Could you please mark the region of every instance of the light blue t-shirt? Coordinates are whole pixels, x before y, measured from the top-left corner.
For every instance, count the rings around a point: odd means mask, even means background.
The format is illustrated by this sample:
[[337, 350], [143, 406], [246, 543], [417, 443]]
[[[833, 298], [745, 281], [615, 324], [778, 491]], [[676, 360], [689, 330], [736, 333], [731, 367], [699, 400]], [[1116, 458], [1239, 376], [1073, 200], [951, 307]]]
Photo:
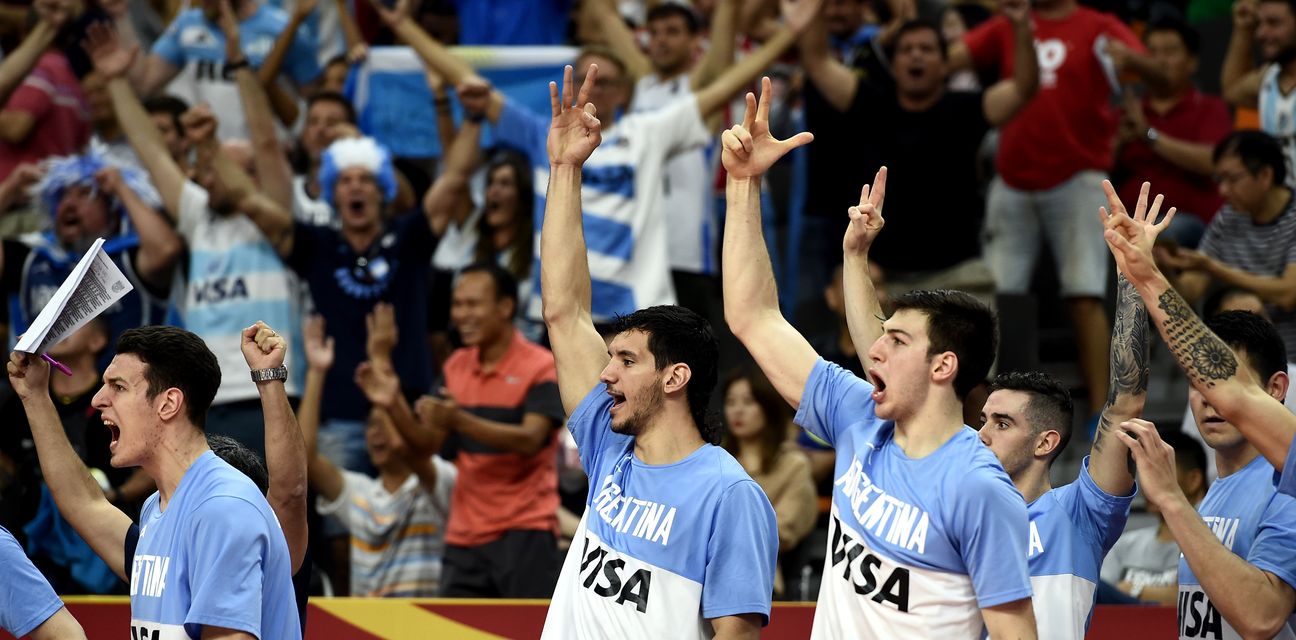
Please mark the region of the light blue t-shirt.
[[610, 399], [604, 384], [598, 384], [567, 421], [591, 484], [587, 506], [566, 558], [541, 637], [566, 640], [575, 638], [682, 639], [712, 637], [707, 619], [744, 614], [760, 614], [768, 623], [778, 542], [776, 515], [763, 491], [726, 450], [706, 443], [684, 459], [667, 465], [648, 465], [634, 456], [635, 438], [611, 432]]
[[140, 536], [130, 571], [130, 587], [132, 636], [170, 640], [199, 639], [203, 626], [216, 626], [247, 632], [262, 640], [301, 638], [287, 545], [278, 520], [257, 487], [248, 478], [209, 451], [202, 454], [185, 473], [164, 512], [157, 492], [144, 503], [140, 519]]
[[15, 538], [8, 530], [0, 526], [0, 572], [4, 577], [0, 581], [0, 627], [12, 635], [20, 638], [30, 633], [61, 609], [64, 605], [45, 579], [25, 554]]
[[894, 441], [895, 424], [876, 416], [872, 385], [822, 358], [815, 365], [805, 387], [795, 422], [837, 450], [828, 555], [814, 620], [813, 638], [908, 637], [978, 637], [983, 629], [980, 609], [1028, 598], [1032, 594], [1026, 556], [1029, 526], [1026, 504], [991, 451], [981, 443], [976, 432], [965, 426], [930, 455], [913, 460]]
[[1294, 440], [1292, 445], [1289, 450], [1276, 490], [1289, 496], [1296, 497], [1296, 440]]
[[[172, 23], [153, 45], [151, 52], [182, 71], [166, 90], [186, 100], [192, 105], [207, 102], [220, 119], [218, 133], [222, 140], [249, 137], [237, 84], [232, 72], [226, 68], [225, 37], [219, 26], [208, 21], [199, 7], [179, 13]], [[288, 17], [281, 9], [261, 4], [253, 14], [240, 23], [240, 43], [243, 53], [253, 68], [259, 68], [271, 51], [277, 37], [287, 27]], [[314, 34], [303, 24], [294, 39], [284, 64], [284, 72], [299, 86], [315, 80], [322, 71], [316, 58], [317, 43]]]
[[1033, 594], [1033, 606], [1040, 637], [1084, 638], [1092, 612], [1103, 558], [1123, 532], [1135, 493], [1123, 497], [1111, 496], [1098, 487], [1089, 473], [1090, 458], [1086, 456], [1077, 480], [1067, 485], [1050, 490], [1029, 505], [1030, 527], [1028, 558]]
[[[1296, 500], [1275, 491], [1273, 467], [1261, 456], [1257, 455], [1250, 463], [1234, 473], [1216, 480], [1210, 487], [1198, 510], [1205, 522], [1228, 549], [1262, 570], [1270, 572], [1296, 587]], [[1213, 638], [1239, 638], [1237, 632], [1213, 605], [1185, 558], [1181, 558], [1179, 569], [1179, 598], [1178, 613], [1179, 635], [1180, 639]], [[1283, 627], [1276, 638], [1289, 640], [1296, 637], [1290, 624]]]

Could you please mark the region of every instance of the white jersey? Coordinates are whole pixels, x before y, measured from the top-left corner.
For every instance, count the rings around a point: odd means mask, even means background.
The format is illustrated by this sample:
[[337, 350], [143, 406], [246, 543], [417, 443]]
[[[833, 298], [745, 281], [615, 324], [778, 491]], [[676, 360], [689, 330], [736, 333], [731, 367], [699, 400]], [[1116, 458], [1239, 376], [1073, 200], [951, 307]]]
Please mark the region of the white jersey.
[[[688, 98], [653, 112], [627, 115], [602, 131], [602, 143], [584, 164], [582, 176], [583, 225], [592, 284], [592, 310], [595, 320], [603, 323], [645, 307], [675, 303], [667, 244], [667, 222], [659, 215], [663, 196], [662, 179], [667, 158], [680, 151], [706, 144], [711, 137], [700, 116], [695, 98]], [[551, 116], [537, 114], [506, 98], [496, 128], [499, 141], [527, 152], [535, 170], [536, 245], [538, 249], [549, 176], [546, 143]], [[541, 319], [540, 295], [535, 295], [529, 304], [528, 317]], [[539, 291], [539, 269], [534, 269], [534, 281]]]
[[611, 398], [601, 383], [589, 393], [567, 423], [577, 443], [582, 464], [591, 479], [586, 509], [568, 552], [548, 612], [542, 637], [557, 640], [601, 640], [609, 637], [628, 640], [682, 640], [711, 638], [711, 618], [758, 613], [768, 622], [778, 541], [775, 513], [764, 493], [725, 449], [706, 443], [680, 462], [650, 466], [634, 456], [635, 438], [611, 432]]
[[1040, 638], [1084, 638], [1092, 612], [1103, 558], [1123, 532], [1134, 494], [1122, 497], [1112, 496], [1100, 490], [1089, 473], [1090, 459], [1086, 457], [1077, 481], [1049, 491], [1029, 505], [1030, 527], [1028, 557], [1033, 595], [1032, 603]]
[[[667, 222], [667, 238], [670, 263], [673, 270], [710, 275], [717, 272], [716, 255], [718, 226], [714, 210], [714, 136], [706, 146], [690, 148], [671, 156], [665, 167], [662, 185], [664, 191], [660, 216]], [[656, 74], [643, 77], [636, 84], [630, 110], [633, 114], [656, 111], [677, 100], [692, 97], [688, 73], [663, 82]]]
[[1026, 554], [1029, 527], [1026, 504], [991, 451], [965, 426], [938, 449], [921, 459], [909, 458], [894, 440], [894, 423], [876, 417], [871, 384], [822, 359], [815, 364], [804, 391], [795, 422], [837, 450], [829, 542], [811, 638], [978, 638], [985, 627], [979, 610], [1031, 597]]
[[1282, 146], [1287, 165], [1286, 183], [1288, 187], [1296, 188], [1296, 126], [1296, 91], [1284, 94], [1279, 84], [1281, 65], [1272, 62], [1263, 73], [1258, 99], [1261, 129], [1278, 140]]
[[[1203, 519], [1225, 547], [1251, 564], [1280, 578], [1289, 585], [1296, 586], [1296, 499], [1275, 492], [1273, 467], [1261, 456], [1257, 457], [1241, 469], [1212, 483], [1198, 509]], [[1211, 603], [1211, 594], [1205, 591], [1186, 560], [1181, 557], [1179, 569], [1178, 625], [1180, 639], [1240, 640], [1241, 636]], [[1280, 640], [1294, 640], [1296, 635], [1290, 622], [1274, 637]]]

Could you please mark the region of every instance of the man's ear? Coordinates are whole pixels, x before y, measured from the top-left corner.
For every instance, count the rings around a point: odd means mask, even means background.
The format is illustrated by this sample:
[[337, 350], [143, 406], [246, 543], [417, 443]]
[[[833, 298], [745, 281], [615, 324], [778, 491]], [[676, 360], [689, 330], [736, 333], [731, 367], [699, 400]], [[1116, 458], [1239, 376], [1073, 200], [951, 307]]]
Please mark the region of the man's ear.
[[155, 409], [158, 413], [158, 417], [164, 421], [176, 419], [184, 410], [185, 406], [185, 398], [183, 392], [177, 388], [173, 387], [164, 391], [155, 398]]
[[931, 365], [931, 378], [933, 382], [940, 383], [947, 382], [952, 385], [958, 374], [958, 360], [956, 355], [950, 351], [946, 351], [931, 357], [930, 361]]
[[676, 393], [682, 391], [691, 379], [691, 369], [687, 364], [681, 363], [677, 363], [667, 367], [666, 374], [664, 380], [664, 390], [667, 394]]

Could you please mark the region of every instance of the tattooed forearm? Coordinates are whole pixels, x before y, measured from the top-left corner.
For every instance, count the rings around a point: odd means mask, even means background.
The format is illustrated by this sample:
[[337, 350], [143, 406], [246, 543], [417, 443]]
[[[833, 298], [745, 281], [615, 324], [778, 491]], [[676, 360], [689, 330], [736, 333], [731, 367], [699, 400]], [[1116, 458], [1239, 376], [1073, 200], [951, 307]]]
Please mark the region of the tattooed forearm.
[[1216, 382], [1232, 378], [1237, 372], [1237, 362], [1233, 351], [1207, 328], [1178, 293], [1172, 289], [1168, 289], [1158, 297], [1158, 307], [1166, 314], [1162, 334], [1176, 359], [1193, 383], [1213, 387]]
[[1118, 277], [1117, 304], [1110, 351], [1109, 366], [1111, 373], [1107, 403], [1100, 418], [1094, 444], [1096, 450], [1102, 449], [1104, 439], [1112, 427], [1113, 417], [1109, 415], [1119, 396], [1141, 396], [1146, 394], [1150, 370], [1148, 365], [1149, 351], [1149, 333], [1148, 318], [1144, 304], [1136, 289], [1122, 275]]

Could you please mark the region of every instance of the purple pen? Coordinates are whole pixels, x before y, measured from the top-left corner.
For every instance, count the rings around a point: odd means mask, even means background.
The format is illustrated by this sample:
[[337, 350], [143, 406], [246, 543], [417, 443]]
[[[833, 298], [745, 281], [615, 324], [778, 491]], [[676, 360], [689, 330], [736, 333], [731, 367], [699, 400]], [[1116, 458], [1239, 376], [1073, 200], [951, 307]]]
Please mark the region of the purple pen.
[[73, 375], [71, 369], [56, 360], [47, 354], [42, 354], [40, 357], [49, 363], [60, 372], [69, 377]]

